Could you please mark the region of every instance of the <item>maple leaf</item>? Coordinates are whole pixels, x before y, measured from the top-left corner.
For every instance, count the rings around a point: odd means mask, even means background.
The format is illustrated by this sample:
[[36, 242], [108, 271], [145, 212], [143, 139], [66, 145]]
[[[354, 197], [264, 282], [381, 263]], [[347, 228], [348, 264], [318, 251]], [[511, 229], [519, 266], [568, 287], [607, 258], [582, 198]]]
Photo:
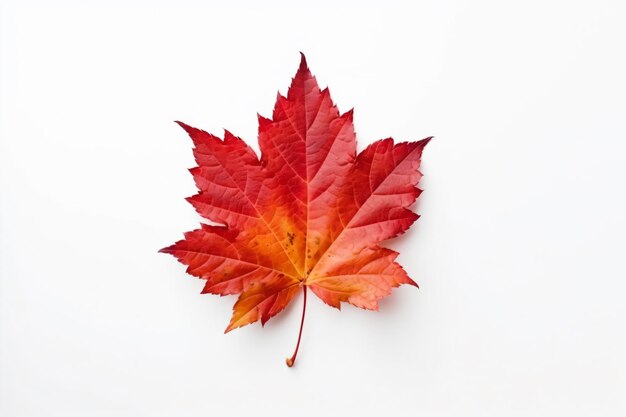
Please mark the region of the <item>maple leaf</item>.
[[188, 267], [186, 272], [207, 281], [202, 292], [223, 295], [240, 294], [225, 332], [260, 320], [263, 325], [287, 306], [299, 292], [303, 292], [303, 311], [296, 349], [286, 361], [290, 367], [294, 364], [300, 343], [306, 308], [307, 287], [328, 305], [338, 308], [345, 302], [364, 309], [377, 310], [379, 299], [390, 294], [392, 288], [404, 284], [417, 285], [395, 260], [399, 253], [380, 246], [380, 242], [405, 232], [419, 216], [409, 209], [422, 192], [416, 187], [421, 177], [419, 169], [422, 150], [431, 138], [415, 142], [396, 143], [390, 138], [375, 142], [357, 155], [352, 110], [341, 115], [332, 101], [328, 89], [320, 90], [303, 54], [299, 67], [286, 96], [278, 95], [271, 120], [258, 115], [261, 158], [241, 139], [226, 130], [223, 139], [177, 121], [194, 142], [193, 152], [198, 166], [190, 170], [200, 192], [187, 199], [201, 216], [219, 225], [206, 225], [185, 234], [183, 239], [160, 251], [171, 254]]

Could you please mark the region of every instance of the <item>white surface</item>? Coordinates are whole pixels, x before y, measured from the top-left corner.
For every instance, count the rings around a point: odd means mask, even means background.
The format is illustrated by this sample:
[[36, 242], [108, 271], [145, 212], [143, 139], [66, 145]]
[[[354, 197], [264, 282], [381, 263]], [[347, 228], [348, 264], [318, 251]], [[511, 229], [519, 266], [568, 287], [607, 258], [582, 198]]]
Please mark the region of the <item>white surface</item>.
[[[100, 6], [66, 2], [43, 4], [4, 0], [0, 14], [0, 416], [76, 416], [622, 416], [626, 414], [626, 288], [625, 245], [626, 115], [625, 2], [423, 2], [401, 7], [390, 2], [339, 6], [338, 1], [304, 7], [266, 2], [222, 8], [204, 2], [156, 5], [112, 3]], [[402, 252], [400, 260], [422, 288], [399, 288], [377, 314], [346, 307], [338, 313], [311, 296], [297, 368], [287, 369], [283, 362], [295, 345], [301, 299], [264, 329], [256, 324], [223, 336], [234, 299], [198, 295], [203, 283], [184, 274], [184, 267], [158, 251], [198, 224], [199, 218], [183, 198], [193, 194], [191, 140], [171, 121], [178, 119], [219, 134], [224, 126], [256, 146], [256, 111], [269, 116], [277, 88], [284, 92], [298, 64], [301, 49], [321, 84], [328, 85], [342, 112], [354, 106], [360, 147], [388, 135], [407, 141], [435, 135], [425, 154], [421, 218], [411, 232], [391, 245]]]

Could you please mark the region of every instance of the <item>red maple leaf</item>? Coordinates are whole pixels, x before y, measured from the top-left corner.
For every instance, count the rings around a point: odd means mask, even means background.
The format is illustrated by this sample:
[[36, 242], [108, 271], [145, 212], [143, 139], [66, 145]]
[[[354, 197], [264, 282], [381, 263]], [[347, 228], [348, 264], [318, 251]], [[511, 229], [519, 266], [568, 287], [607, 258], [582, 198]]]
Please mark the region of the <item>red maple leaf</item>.
[[304, 299], [301, 324], [295, 352], [286, 362], [291, 367], [295, 361], [302, 333], [308, 288], [327, 304], [339, 309], [342, 301], [364, 309], [377, 310], [379, 299], [390, 294], [392, 288], [404, 284], [417, 285], [395, 261], [398, 252], [379, 246], [380, 242], [405, 232], [419, 216], [409, 209], [422, 191], [416, 187], [421, 177], [419, 168], [422, 151], [430, 138], [415, 142], [396, 143], [390, 138], [375, 142], [357, 156], [352, 110], [341, 115], [332, 101], [328, 89], [321, 91], [303, 56], [286, 98], [279, 94], [271, 120], [259, 116], [259, 143], [262, 159], [241, 139], [226, 131], [223, 139], [180, 122], [195, 144], [193, 152], [198, 166], [190, 170], [200, 192], [188, 199], [201, 216], [220, 225], [206, 225], [185, 234], [184, 239], [160, 251], [171, 254], [188, 267], [186, 272], [207, 281], [202, 292], [223, 295], [240, 294], [226, 332], [259, 320], [263, 324], [280, 312], [302, 291]]

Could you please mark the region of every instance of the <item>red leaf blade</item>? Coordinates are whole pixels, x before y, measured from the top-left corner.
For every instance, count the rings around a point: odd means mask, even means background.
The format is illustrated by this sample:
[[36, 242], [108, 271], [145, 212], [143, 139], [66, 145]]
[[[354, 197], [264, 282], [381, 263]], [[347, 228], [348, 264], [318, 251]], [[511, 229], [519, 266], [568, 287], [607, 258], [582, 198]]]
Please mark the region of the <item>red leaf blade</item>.
[[184, 239], [160, 251], [171, 254], [187, 267], [187, 272], [206, 281], [203, 292], [223, 295], [240, 293], [226, 332], [259, 320], [264, 324], [288, 305], [300, 289], [308, 287], [328, 305], [340, 308], [342, 301], [366, 309], [378, 310], [378, 301], [401, 284], [416, 285], [396, 261], [397, 253], [379, 246], [381, 242], [405, 232], [419, 216], [409, 209], [422, 192], [417, 186], [422, 176], [419, 170], [423, 149], [431, 138], [415, 142], [394, 143], [392, 138], [377, 141], [357, 155], [352, 110], [341, 115], [326, 89], [320, 89], [302, 54], [302, 60], [286, 96], [278, 95], [271, 120], [259, 115], [259, 133], [260, 159], [244, 141], [227, 131], [223, 139], [177, 121], [194, 142], [193, 153], [198, 166], [190, 170], [199, 192], [187, 199], [201, 216], [222, 226], [208, 226], [186, 233]]

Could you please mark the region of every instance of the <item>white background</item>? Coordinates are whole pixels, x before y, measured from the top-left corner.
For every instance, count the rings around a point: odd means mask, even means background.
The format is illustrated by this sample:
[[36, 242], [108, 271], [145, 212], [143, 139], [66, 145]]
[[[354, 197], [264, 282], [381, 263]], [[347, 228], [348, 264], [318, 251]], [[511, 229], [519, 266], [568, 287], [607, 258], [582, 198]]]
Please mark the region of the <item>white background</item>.
[[[218, 6], [210, 3], [70, 2], [33, 3], [3, 0], [0, 9], [0, 416], [34, 416], [622, 416], [626, 414], [626, 199], [626, 61], [624, 49], [626, 10], [624, 1], [453, 2], [436, 0], [401, 6], [392, 2], [347, 4], [310, 2], [308, 6], [262, 2]], [[424, 156], [424, 192], [416, 209], [423, 215], [409, 233], [389, 245], [402, 253], [400, 260], [422, 289], [399, 288], [375, 314], [346, 306], [340, 313], [311, 298], [297, 367], [289, 370], [283, 363], [295, 345], [302, 298], [264, 328], [254, 325], [223, 335], [235, 297], [199, 296], [203, 282], [185, 275], [183, 266], [158, 251], [198, 225], [200, 218], [183, 198], [193, 194], [191, 140], [171, 121], [178, 119], [221, 135], [224, 126], [256, 146], [256, 111], [269, 117], [278, 88], [284, 93], [299, 63], [299, 51], [304, 51], [321, 85], [328, 85], [342, 112], [354, 107], [360, 149], [383, 136], [409, 141], [435, 135]]]

